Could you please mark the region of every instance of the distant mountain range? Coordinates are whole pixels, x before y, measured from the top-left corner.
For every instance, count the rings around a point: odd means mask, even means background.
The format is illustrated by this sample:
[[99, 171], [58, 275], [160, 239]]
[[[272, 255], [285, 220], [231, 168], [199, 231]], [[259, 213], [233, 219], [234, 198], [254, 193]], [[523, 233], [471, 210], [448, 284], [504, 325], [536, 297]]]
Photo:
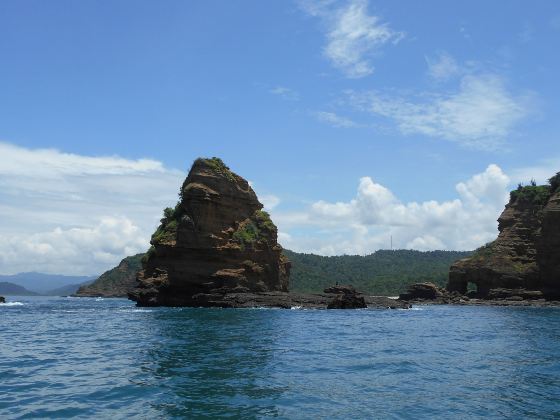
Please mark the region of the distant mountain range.
[[39, 295], [37, 293], [30, 291], [23, 287], [13, 283], [9, 282], [0, 282], [0, 295], [5, 296], [13, 295], [14, 296], [28, 296]]
[[20, 273], [12, 275], [0, 275], [0, 295], [49, 295], [56, 296], [73, 294], [83, 285], [89, 284], [95, 280], [98, 276], [71, 276], [47, 274], [32, 272], [27, 273]]

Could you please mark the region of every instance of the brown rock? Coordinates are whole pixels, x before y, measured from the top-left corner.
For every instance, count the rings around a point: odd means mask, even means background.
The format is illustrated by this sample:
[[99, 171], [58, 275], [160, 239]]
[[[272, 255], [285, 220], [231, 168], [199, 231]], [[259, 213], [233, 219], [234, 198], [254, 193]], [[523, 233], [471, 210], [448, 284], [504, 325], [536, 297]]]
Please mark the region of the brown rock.
[[541, 285], [544, 293], [551, 298], [560, 299], [560, 190], [552, 196], [543, 210], [541, 235], [537, 244], [537, 261], [540, 268], [540, 273]]
[[324, 289], [324, 293], [343, 294], [355, 294], [357, 293], [355, 289], [352, 285], [335, 285]]
[[399, 300], [433, 300], [441, 298], [444, 296], [445, 292], [435, 285], [435, 284], [428, 282], [424, 283], [416, 283], [409, 286], [407, 292], [399, 295]]
[[364, 297], [357, 294], [347, 293], [343, 293], [338, 295], [327, 305], [327, 309], [353, 309], [366, 308], [367, 306]]
[[[244, 292], [288, 292], [290, 263], [282, 254], [282, 248], [277, 242], [277, 230], [246, 180], [229, 170], [219, 158], [206, 159], [196, 159], [181, 189], [181, 199], [174, 209], [166, 209], [161, 224], [151, 238], [152, 249], [148, 252], [143, 270], [138, 273], [138, 285], [128, 296], [140, 306], [201, 306], [201, 294], [211, 295]], [[208, 305], [219, 300], [207, 299]]]
[[[476, 285], [478, 291], [470, 296], [488, 299], [503, 299], [518, 295], [524, 299], [535, 299], [544, 295], [550, 298], [560, 297], [560, 191], [553, 192], [559, 187], [555, 184], [548, 186], [539, 186], [533, 185], [519, 188], [512, 192], [510, 200], [499, 218], [499, 234], [496, 240], [477, 250], [472, 257], [460, 260], [451, 265], [447, 290], [465, 295], [469, 283]], [[516, 291], [506, 293], [502, 290]]]

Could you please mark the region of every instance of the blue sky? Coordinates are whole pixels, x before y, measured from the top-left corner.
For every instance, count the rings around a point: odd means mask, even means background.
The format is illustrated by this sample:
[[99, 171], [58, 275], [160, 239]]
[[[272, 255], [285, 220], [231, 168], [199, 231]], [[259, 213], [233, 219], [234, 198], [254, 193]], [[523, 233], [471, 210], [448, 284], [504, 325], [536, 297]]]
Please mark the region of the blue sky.
[[398, 247], [421, 249], [473, 249], [496, 236], [496, 220], [513, 184], [535, 178], [540, 182], [560, 169], [559, 127], [560, 89], [556, 76], [559, 72], [560, 4], [555, 1], [469, 1], [274, 1], [48, 1], [0, 1], [0, 186], [0, 235], [5, 245], [0, 250], [0, 273], [33, 270], [88, 275], [110, 267], [126, 254], [144, 249], [162, 208], [174, 203], [181, 180], [197, 156], [220, 156], [235, 171], [250, 180], [280, 228], [282, 244], [291, 249], [325, 254], [364, 253], [387, 247], [391, 234]]

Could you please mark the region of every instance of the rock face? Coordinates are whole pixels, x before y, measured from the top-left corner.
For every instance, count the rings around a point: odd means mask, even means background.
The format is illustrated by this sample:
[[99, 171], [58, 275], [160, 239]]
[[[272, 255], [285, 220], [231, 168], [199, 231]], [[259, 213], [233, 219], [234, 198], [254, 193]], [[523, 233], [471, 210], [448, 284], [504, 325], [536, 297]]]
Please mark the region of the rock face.
[[74, 296], [83, 297], [127, 297], [128, 293], [136, 286], [136, 273], [142, 269], [142, 265], [141, 261], [145, 254], [138, 254], [133, 256], [127, 257], [122, 260], [117, 267], [107, 271], [92, 283], [86, 286], [81, 286], [77, 291]]
[[477, 250], [470, 258], [459, 260], [451, 266], [447, 288], [451, 292], [466, 294], [469, 282], [476, 286], [476, 292], [472, 293], [475, 297], [491, 299], [519, 296], [523, 299], [538, 299], [544, 297], [554, 300], [560, 296], [560, 173], [550, 179], [550, 185], [539, 186], [533, 185], [519, 188], [511, 193], [510, 201], [499, 218], [499, 234], [496, 240]]
[[139, 306], [221, 306], [218, 299], [207, 299], [204, 295], [216, 296], [234, 293], [288, 292], [290, 263], [282, 254], [282, 248], [277, 242], [277, 229], [263, 208], [255, 193], [246, 180], [234, 173], [218, 158], [196, 160], [180, 191], [180, 201], [174, 209], [165, 209], [161, 224], [152, 236], [150, 249], [144, 261], [144, 269], [139, 272], [137, 278], [137, 287], [128, 294]]
[[446, 292], [438, 288], [435, 284], [427, 282], [429, 283], [416, 283], [409, 286], [407, 292], [399, 295], [399, 300], [424, 300], [422, 299], [432, 300], [440, 298], [444, 296]]
[[330, 301], [327, 306], [327, 309], [353, 309], [366, 308], [367, 306], [363, 295], [357, 292], [353, 286], [349, 285], [335, 285], [324, 290], [324, 293], [331, 294], [336, 294], [335, 298]]
[[560, 191], [557, 191], [550, 199], [543, 210], [541, 235], [537, 243], [537, 263], [540, 268], [540, 275], [541, 287], [545, 295], [556, 299], [560, 299]]

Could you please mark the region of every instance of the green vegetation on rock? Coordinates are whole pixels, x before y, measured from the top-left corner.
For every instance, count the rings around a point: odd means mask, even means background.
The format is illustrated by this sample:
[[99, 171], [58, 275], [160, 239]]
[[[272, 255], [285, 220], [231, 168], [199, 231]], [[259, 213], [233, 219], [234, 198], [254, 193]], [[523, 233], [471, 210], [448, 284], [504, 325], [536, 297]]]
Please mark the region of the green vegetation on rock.
[[237, 230], [233, 234], [233, 239], [241, 245], [242, 249], [249, 245], [253, 245], [259, 238], [260, 233], [258, 228], [250, 219], [246, 222], [241, 224]]
[[432, 282], [441, 287], [446, 286], [450, 265], [457, 260], [470, 256], [473, 252], [449, 251], [435, 251], [425, 252], [410, 250], [381, 250], [366, 256], [337, 256], [327, 257], [310, 254], [303, 254], [285, 250], [284, 253], [292, 263], [290, 279], [290, 290], [297, 292], [320, 292], [325, 288], [339, 282], [339, 284], [352, 284], [356, 289], [370, 294], [394, 296], [404, 292], [410, 284], [418, 282]]
[[475, 258], [484, 258], [489, 256], [492, 255], [495, 250], [496, 243], [496, 239], [494, 241], [486, 243], [486, 244], [476, 249], [473, 253], [472, 257]]
[[168, 243], [176, 240], [177, 231], [182, 208], [179, 203], [174, 209], [169, 207], [164, 209], [164, 217], [160, 220], [161, 224], [154, 233], [151, 238], [151, 243], [152, 245], [164, 243]]
[[199, 158], [195, 161], [195, 165], [198, 162], [203, 162], [207, 165], [216, 173], [224, 176], [231, 181], [235, 181], [235, 177], [230, 169], [220, 158], [216, 157], [210, 158]]
[[262, 210], [258, 210], [255, 212], [255, 216], [258, 226], [262, 229], [267, 230], [271, 232], [275, 232], [277, 228], [276, 227], [272, 221], [268, 212]]
[[155, 247], [152, 245], [145, 254], [142, 254], [141, 261], [142, 266], [145, 266], [150, 259], [151, 258], [155, 255], [156, 251]]
[[548, 181], [550, 185], [551, 193], [555, 193], [556, 191], [560, 189], [560, 172], [558, 172], [558, 173], [549, 179]]
[[525, 203], [539, 205], [543, 206], [546, 205], [549, 199], [556, 191], [560, 189], [560, 172], [559, 172], [548, 180], [548, 185], [537, 185], [535, 181], [531, 179], [530, 185], [525, 186], [519, 183], [517, 189], [510, 192], [510, 203]]
[[510, 199], [511, 203], [525, 203], [539, 205], [545, 205], [550, 197], [551, 193], [551, 187], [548, 185], [544, 185], [538, 186], [533, 183], [531, 185], [525, 186], [519, 184], [517, 189], [510, 192]]
[[269, 214], [265, 211], [261, 210], [256, 210], [252, 219], [248, 219], [239, 225], [238, 229], [233, 233], [232, 237], [244, 250], [247, 246], [251, 246], [260, 241], [268, 241], [270, 233], [276, 233], [277, 228], [272, 221]]

